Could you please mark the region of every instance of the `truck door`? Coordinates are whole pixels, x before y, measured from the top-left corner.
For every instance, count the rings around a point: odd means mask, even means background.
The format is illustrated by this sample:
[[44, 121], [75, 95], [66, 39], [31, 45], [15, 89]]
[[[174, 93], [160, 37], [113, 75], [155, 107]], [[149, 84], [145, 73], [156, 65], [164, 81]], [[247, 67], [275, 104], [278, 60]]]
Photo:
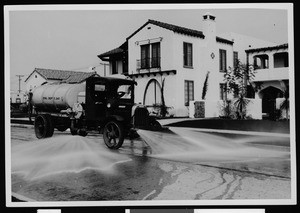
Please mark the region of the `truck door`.
[[106, 113], [107, 95], [107, 86], [105, 81], [96, 81], [87, 86], [87, 90], [88, 94], [86, 94], [87, 99], [85, 100], [87, 101], [86, 108], [86, 116], [87, 120], [92, 120], [101, 122], [105, 117]]

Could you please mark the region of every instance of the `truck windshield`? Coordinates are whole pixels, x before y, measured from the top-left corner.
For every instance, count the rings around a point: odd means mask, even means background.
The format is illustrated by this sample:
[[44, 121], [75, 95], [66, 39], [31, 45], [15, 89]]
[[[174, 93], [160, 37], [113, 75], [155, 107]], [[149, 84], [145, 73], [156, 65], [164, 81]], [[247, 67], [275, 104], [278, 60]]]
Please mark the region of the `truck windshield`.
[[118, 94], [120, 99], [131, 99], [132, 95], [132, 85], [119, 85], [117, 91]]

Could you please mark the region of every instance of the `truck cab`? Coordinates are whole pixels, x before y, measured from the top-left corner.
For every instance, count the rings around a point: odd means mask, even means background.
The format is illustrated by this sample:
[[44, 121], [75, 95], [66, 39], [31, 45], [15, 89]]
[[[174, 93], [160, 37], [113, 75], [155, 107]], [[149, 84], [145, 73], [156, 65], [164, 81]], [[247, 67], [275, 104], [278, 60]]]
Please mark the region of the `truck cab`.
[[84, 108], [85, 108], [86, 120], [88, 120], [91, 125], [100, 125], [107, 120], [114, 118], [127, 124], [129, 124], [132, 116], [132, 108], [134, 105], [134, 86], [136, 83], [135, 81], [122, 79], [112, 78], [94, 78], [96, 77], [87, 79], [86, 84], [86, 102]]

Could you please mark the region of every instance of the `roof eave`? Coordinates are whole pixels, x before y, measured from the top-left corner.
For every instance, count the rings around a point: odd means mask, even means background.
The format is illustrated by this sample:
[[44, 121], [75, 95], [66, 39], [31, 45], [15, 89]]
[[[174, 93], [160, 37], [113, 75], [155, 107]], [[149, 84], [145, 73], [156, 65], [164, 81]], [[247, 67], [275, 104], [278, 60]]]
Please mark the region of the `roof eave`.
[[251, 53], [264, 51], [268, 51], [282, 49], [287, 49], [288, 47], [288, 43], [286, 43], [284, 44], [275, 46], [265, 47], [260, 48], [248, 49], [244, 51], [247, 53]]

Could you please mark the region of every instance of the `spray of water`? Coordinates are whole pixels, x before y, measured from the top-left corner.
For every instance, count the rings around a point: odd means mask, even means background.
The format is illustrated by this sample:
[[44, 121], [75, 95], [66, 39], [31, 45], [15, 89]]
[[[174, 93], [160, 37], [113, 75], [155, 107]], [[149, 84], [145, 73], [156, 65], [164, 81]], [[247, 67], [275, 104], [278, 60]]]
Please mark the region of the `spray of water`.
[[[239, 139], [234, 139], [217, 135], [210, 134], [188, 130], [181, 128], [173, 127], [169, 129], [176, 134], [163, 134], [159, 132], [154, 132], [143, 130], [139, 130], [139, 134], [151, 148], [153, 157], [171, 160], [191, 162], [199, 162], [203, 163], [208, 162], [224, 163], [233, 162], [244, 162], [255, 161], [259, 159], [278, 159], [284, 157], [286, 157], [287, 153], [279, 150], [270, 150], [251, 146], [246, 143], [241, 143]], [[253, 137], [251, 141], [260, 140], [257, 138]]]
[[95, 141], [90, 140], [90, 139], [78, 136], [59, 136], [57, 137], [49, 138], [35, 141], [24, 144], [19, 144], [12, 147], [12, 173], [21, 173], [27, 179], [34, 179], [57, 173], [66, 172], [79, 172], [86, 169], [93, 169], [105, 172], [114, 172], [114, 164], [131, 160], [127, 156], [119, 154], [109, 150]]

